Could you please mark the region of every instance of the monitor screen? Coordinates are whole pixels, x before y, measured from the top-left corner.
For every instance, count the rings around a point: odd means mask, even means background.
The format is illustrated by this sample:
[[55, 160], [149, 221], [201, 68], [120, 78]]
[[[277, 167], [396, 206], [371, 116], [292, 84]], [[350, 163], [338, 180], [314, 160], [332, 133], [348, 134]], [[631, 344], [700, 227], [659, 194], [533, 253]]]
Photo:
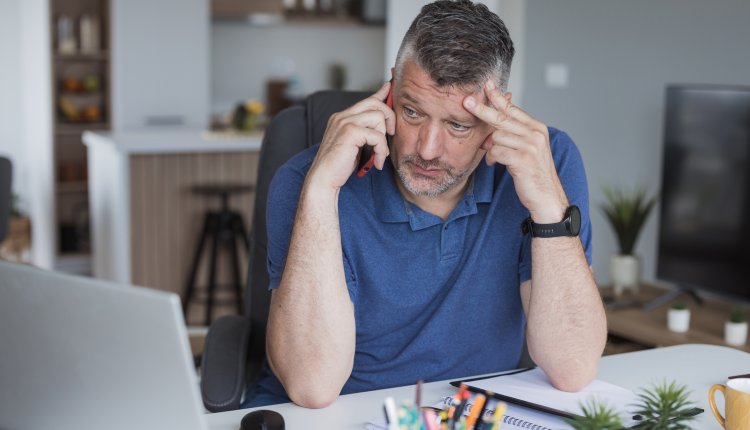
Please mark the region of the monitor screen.
[[664, 152], [661, 190], [660, 233], [658, 243], [657, 278], [684, 286], [708, 290], [727, 296], [750, 300], [750, 87], [693, 86], [671, 86], [667, 88], [666, 99]]

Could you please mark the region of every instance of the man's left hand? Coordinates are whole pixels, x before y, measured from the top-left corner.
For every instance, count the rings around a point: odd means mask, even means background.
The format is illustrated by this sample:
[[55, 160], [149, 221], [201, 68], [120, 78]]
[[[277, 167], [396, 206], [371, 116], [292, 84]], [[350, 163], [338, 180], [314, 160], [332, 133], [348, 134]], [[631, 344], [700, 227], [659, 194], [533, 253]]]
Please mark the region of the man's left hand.
[[481, 147], [487, 151], [486, 160], [488, 164], [499, 163], [506, 166], [514, 181], [514, 185], [521, 202], [529, 211], [534, 222], [543, 224], [559, 222], [563, 217], [568, 201], [557, 174], [550, 146], [548, 127], [512, 103], [510, 93], [503, 94], [490, 79], [483, 87], [489, 101], [489, 105], [479, 103], [474, 95], [467, 96], [463, 102], [465, 109], [493, 128]]

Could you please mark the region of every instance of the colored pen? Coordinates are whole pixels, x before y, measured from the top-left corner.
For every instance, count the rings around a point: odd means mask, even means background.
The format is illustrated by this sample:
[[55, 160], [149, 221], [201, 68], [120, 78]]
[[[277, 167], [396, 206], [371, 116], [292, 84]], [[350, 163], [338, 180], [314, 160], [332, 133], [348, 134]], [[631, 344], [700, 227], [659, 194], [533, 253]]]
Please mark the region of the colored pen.
[[384, 409], [386, 421], [389, 430], [399, 430], [398, 416], [397, 415], [395, 401], [393, 397], [386, 397], [384, 404]]
[[437, 415], [433, 409], [423, 409], [423, 419], [426, 429], [427, 430], [438, 430], [437, 419]]
[[486, 391], [486, 399], [483, 409], [482, 407], [481, 413], [479, 417], [479, 422], [482, 424], [486, 422], [488, 422], [488, 411], [490, 410], [490, 406], [492, 398], [494, 393], [491, 391]]
[[474, 399], [473, 405], [470, 413], [466, 420], [465, 425], [466, 430], [474, 430], [477, 419], [480, 415], [486, 400], [486, 397], [482, 394], [477, 394]]
[[421, 409], [421, 395], [422, 385], [423, 381], [421, 379], [417, 381], [416, 389], [415, 402], [415, 403], [417, 410]]
[[493, 423], [492, 430], [499, 430], [504, 415], [507, 407], [504, 402], [500, 402], [496, 407], [493, 416]]

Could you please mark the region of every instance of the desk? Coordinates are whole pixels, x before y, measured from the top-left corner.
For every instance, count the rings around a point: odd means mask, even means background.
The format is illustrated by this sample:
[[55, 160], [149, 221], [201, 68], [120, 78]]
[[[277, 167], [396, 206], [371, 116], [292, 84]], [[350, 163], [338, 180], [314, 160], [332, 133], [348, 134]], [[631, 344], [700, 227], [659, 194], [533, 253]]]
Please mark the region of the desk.
[[[691, 400], [706, 411], [692, 424], [695, 429], [708, 430], [721, 429], [710, 411], [707, 394], [710, 386], [716, 383], [725, 383], [727, 376], [750, 372], [750, 354], [731, 348], [711, 345], [689, 344], [628, 353], [603, 357], [598, 374], [599, 379], [633, 390], [667, 379], [687, 384], [692, 393]], [[266, 407], [283, 414], [288, 429], [363, 429], [365, 421], [382, 417], [382, 402], [385, 397], [392, 396], [398, 401], [414, 398], [414, 386], [407, 386], [342, 396], [328, 408], [315, 410], [302, 408], [290, 403]], [[240, 410], [207, 415], [209, 430], [238, 430], [241, 419], [250, 410]], [[423, 384], [423, 403], [429, 405], [435, 403], [445, 396], [452, 395], [456, 390], [445, 381]]]
[[[703, 297], [704, 303], [701, 307], [686, 296], [682, 296], [671, 302], [684, 301], [691, 310], [690, 330], [685, 333], [677, 333], [667, 330], [667, 312], [669, 304], [662, 306], [651, 311], [643, 311], [640, 306], [606, 310], [609, 333], [646, 346], [664, 346], [693, 343], [710, 344], [727, 346], [723, 338], [724, 323], [730, 312], [733, 304], [729, 301], [707, 297]], [[649, 285], [641, 285], [640, 292], [634, 295], [630, 294], [625, 295], [623, 299], [631, 299], [644, 303], [654, 299], [669, 291]], [[750, 345], [746, 344], [733, 347], [750, 353]], [[607, 288], [601, 290], [606, 296], [611, 290]]]

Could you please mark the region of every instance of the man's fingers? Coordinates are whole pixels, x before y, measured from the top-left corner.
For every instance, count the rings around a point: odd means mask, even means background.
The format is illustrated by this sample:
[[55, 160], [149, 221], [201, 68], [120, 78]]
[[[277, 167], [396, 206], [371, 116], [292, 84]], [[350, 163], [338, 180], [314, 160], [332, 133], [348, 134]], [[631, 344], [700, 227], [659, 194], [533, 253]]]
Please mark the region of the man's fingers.
[[512, 103], [510, 93], [503, 94], [497, 87], [494, 81], [490, 79], [486, 83], [484, 87], [486, 95], [495, 109], [508, 116], [536, 130], [546, 129], [545, 125], [516, 105]]
[[396, 122], [395, 115], [392, 109], [385, 104], [386, 99], [390, 90], [391, 84], [390, 82], [386, 82], [381, 88], [372, 95], [354, 105], [342, 113], [346, 116], [353, 115], [368, 111], [378, 111], [382, 113], [385, 124], [385, 128], [390, 135], [395, 134], [395, 124]]
[[389, 154], [389, 150], [386, 138], [384, 134], [369, 128], [362, 129], [362, 140], [358, 146], [371, 145], [375, 154], [375, 165], [378, 169], [382, 170], [385, 160]]
[[380, 111], [372, 110], [368, 110], [347, 117], [343, 119], [341, 125], [344, 126], [351, 124], [356, 126], [375, 130], [382, 134], [385, 134], [387, 130], [386, 122], [384, 120], [384, 114]]
[[508, 115], [495, 108], [482, 104], [478, 104], [473, 96], [469, 96], [464, 99], [464, 106], [469, 112], [473, 114], [481, 120], [496, 129], [501, 129], [517, 135], [527, 135], [529, 130], [527, 126], [515, 120]]

